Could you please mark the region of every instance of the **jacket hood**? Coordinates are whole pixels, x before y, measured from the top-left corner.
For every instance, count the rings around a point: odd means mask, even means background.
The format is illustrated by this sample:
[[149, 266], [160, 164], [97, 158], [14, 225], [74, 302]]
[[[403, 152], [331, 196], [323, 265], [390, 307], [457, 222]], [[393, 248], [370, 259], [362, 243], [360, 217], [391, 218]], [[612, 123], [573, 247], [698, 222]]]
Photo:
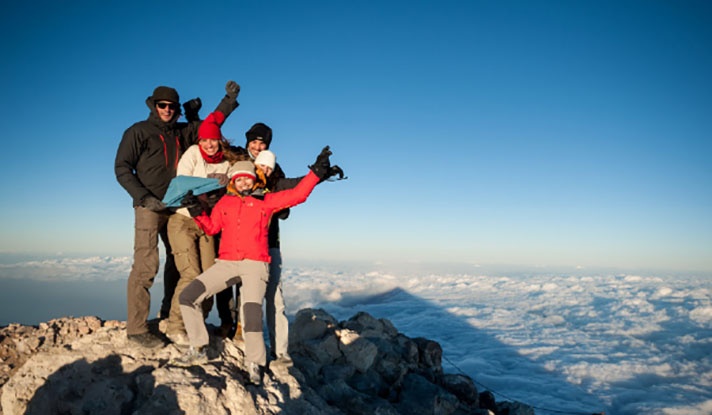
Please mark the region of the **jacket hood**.
[[182, 114], [180, 107], [175, 111], [174, 116], [169, 122], [164, 122], [159, 116], [155, 107], [153, 97], [149, 96], [145, 102], [150, 111], [149, 115], [148, 120], [160, 126], [165, 126], [170, 127], [174, 125]]

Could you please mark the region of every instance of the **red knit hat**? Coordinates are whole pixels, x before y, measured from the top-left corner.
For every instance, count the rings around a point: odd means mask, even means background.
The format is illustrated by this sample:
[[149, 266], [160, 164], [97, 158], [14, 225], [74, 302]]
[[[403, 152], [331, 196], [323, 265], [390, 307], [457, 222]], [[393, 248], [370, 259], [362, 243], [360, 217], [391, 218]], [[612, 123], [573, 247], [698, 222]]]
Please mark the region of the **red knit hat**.
[[225, 119], [225, 115], [220, 111], [216, 111], [210, 114], [209, 114], [199, 127], [198, 132], [198, 139], [211, 139], [220, 140], [222, 137], [220, 126], [224, 123]]

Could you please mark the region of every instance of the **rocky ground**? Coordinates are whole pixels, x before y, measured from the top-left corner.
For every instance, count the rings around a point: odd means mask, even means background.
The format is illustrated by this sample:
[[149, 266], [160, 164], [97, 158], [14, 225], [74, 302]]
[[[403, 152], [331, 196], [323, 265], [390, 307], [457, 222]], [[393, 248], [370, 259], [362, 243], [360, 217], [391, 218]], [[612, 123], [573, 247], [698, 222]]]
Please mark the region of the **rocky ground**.
[[290, 330], [290, 350], [295, 363], [292, 367], [272, 365], [265, 371], [262, 387], [248, 384], [243, 362], [243, 344], [215, 337], [211, 341], [208, 364], [186, 369], [170, 365], [169, 361], [185, 350], [173, 344], [157, 349], [140, 349], [127, 341], [124, 322], [102, 320], [96, 317], [61, 318], [34, 326], [11, 325], [0, 329], [0, 415], [65, 414], [266, 414], [458, 414], [534, 415], [533, 408], [514, 402], [495, 402], [491, 393], [478, 391], [470, 377], [443, 373], [441, 365], [442, 350], [436, 342], [421, 338], [411, 339], [402, 334], [388, 321], [360, 313], [341, 323], [321, 309], [305, 309], [298, 313]]

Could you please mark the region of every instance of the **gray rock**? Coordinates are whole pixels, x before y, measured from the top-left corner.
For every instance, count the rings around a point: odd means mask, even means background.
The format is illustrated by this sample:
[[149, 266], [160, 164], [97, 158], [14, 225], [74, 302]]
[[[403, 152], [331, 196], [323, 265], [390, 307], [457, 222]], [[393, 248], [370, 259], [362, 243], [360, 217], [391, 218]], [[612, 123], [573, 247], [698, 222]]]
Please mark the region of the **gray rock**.
[[461, 400], [477, 407], [479, 398], [478, 391], [472, 379], [464, 375], [456, 374], [444, 374], [442, 382], [443, 387], [455, 395]]
[[[0, 415], [69, 414], [164, 414], [175, 415], [198, 414], [308, 414], [312, 415], [365, 414], [391, 415], [400, 414], [441, 414], [446, 415], [479, 414], [533, 415], [533, 409], [517, 402], [496, 402], [490, 393], [479, 394], [471, 378], [463, 375], [444, 374], [441, 367], [442, 349], [438, 343], [424, 338], [411, 339], [398, 332], [390, 322], [362, 312], [341, 323], [321, 309], [305, 309], [298, 312], [290, 331], [290, 351], [295, 366], [275, 365], [266, 369], [263, 386], [247, 385], [242, 344], [218, 338], [211, 338], [208, 364], [185, 369], [167, 363], [185, 351], [172, 344], [159, 349], [142, 349], [127, 341], [124, 322], [106, 321], [93, 317], [55, 319], [35, 327], [12, 325], [0, 329]], [[165, 324], [153, 321], [151, 327], [156, 330], [165, 330]]]

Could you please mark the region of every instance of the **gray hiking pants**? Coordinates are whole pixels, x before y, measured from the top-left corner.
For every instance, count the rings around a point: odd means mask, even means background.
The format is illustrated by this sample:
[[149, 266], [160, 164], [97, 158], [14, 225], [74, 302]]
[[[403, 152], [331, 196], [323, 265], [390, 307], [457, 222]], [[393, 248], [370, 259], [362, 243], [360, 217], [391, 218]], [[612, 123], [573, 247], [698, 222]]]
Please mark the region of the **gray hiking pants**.
[[262, 366], [266, 366], [266, 353], [263, 335], [262, 305], [269, 277], [269, 263], [251, 260], [229, 261], [218, 259], [215, 264], [195, 279], [180, 293], [179, 300], [184, 324], [191, 346], [196, 348], [204, 346], [210, 342], [200, 306], [204, 299], [240, 282], [241, 313], [243, 324], [243, 335], [245, 342], [245, 360]]
[[281, 281], [282, 261], [281, 252], [279, 248], [270, 248], [269, 253], [271, 257], [269, 279], [265, 296], [266, 310], [266, 318], [269, 334], [271, 354], [278, 358], [282, 356], [288, 355], [288, 320], [286, 316], [284, 300]]

